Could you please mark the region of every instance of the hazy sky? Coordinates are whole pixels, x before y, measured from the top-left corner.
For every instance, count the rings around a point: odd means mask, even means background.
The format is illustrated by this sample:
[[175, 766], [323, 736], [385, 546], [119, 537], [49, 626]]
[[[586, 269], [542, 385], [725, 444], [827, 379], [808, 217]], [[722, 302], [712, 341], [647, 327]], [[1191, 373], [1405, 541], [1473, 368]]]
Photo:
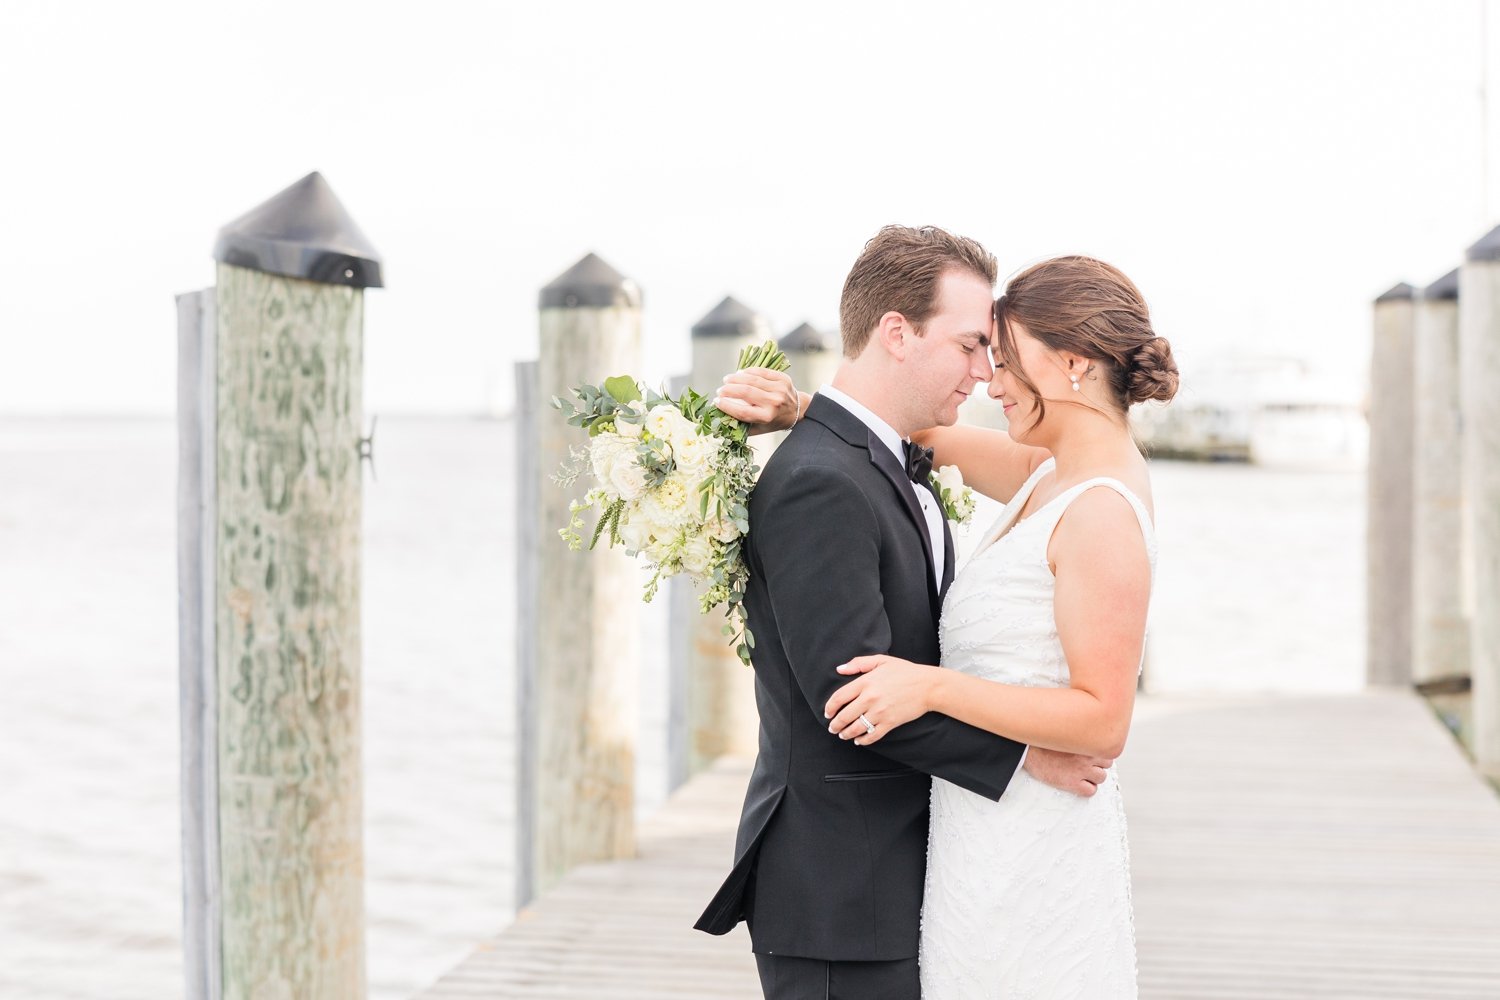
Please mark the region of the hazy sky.
[[1085, 251], [1118, 264], [1140, 284], [1186, 372], [1223, 352], [1306, 354], [1334, 376], [1360, 380], [1367, 365], [1370, 299], [1401, 278], [1425, 285], [1459, 262], [1464, 249], [1500, 219], [1500, 157], [1490, 156], [1490, 208], [1483, 203], [1480, 0], [1359, 2], [988, 2], [525, 3], [65, 3], [4, 0], [0, 27], [0, 412], [171, 412], [175, 397], [175, 294], [213, 283], [211, 248], [217, 228], [313, 169], [321, 170], [384, 257], [388, 288], [367, 292], [367, 411], [476, 411], [508, 404], [513, 359], [535, 356], [537, 289], [593, 249], [645, 289], [648, 378], [687, 367], [687, 328], [728, 292], [768, 314], [778, 335], [805, 320], [832, 329], [843, 276], [865, 239], [885, 222], [936, 223], [981, 239], [1000, 257], [1002, 276], [1046, 255]]

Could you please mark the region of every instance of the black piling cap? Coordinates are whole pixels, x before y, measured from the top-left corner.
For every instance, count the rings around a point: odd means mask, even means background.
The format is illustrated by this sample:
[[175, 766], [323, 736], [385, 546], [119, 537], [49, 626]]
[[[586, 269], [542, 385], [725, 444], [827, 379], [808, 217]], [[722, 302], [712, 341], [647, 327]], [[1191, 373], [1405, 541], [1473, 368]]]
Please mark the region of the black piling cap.
[[817, 353], [831, 350], [829, 338], [808, 323], [804, 322], [779, 340], [778, 346], [785, 352]]
[[223, 263], [267, 273], [284, 275], [324, 283], [360, 287], [383, 287], [381, 260], [376, 250], [354, 222], [320, 173], [313, 172], [220, 229], [212, 257]]
[[1473, 262], [1483, 262], [1500, 260], [1500, 226], [1497, 227], [1467, 249], [1466, 260]]
[[639, 308], [641, 304], [641, 292], [637, 283], [623, 275], [591, 251], [542, 289], [539, 296], [539, 308], [603, 308], [619, 306]]
[[727, 296], [691, 328], [691, 337], [714, 337], [761, 336], [766, 324], [763, 317], [731, 296]]
[[1376, 298], [1374, 302], [1379, 303], [1394, 301], [1411, 300], [1415, 297], [1416, 291], [1411, 285], [1405, 282], [1400, 282]]
[[1430, 300], [1456, 300], [1459, 296], [1459, 270], [1455, 268], [1426, 287], [1423, 291], [1423, 297]]

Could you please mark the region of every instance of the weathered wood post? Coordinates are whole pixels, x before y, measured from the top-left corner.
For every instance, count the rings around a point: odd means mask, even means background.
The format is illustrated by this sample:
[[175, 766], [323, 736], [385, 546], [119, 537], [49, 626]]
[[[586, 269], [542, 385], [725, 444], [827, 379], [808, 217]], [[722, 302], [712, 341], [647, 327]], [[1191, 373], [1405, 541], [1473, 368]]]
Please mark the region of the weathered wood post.
[[216, 442], [217, 414], [217, 325], [215, 288], [178, 295], [178, 486], [179, 672], [181, 745], [180, 786], [184, 916], [183, 941], [186, 996], [190, 1000], [218, 1000], [222, 993], [217, 731], [218, 727], [217, 658], [215, 649], [217, 510]]
[[552, 886], [568, 869], [580, 863], [631, 856], [634, 851], [634, 775], [638, 720], [636, 686], [639, 673], [642, 573], [620, 549], [570, 553], [557, 533], [569, 520], [568, 506], [584, 489], [561, 490], [550, 478], [586, 439], [549, 405], [554, 396], [569, 398], [572, 386], [639, 371], [641, 352], [641, 293], [635, 283], [590, 253], [540, 292], [540, 351], [537, 401], [543, 410], [536, 447], [540, 502], [533, 529], [540, 543], [534, 613], [523, 603], [521, 627], [535, 627], [534, 700], [530, 706], [536, 780], [519, 812], [534, 811], [534, 830], [521, 867], [533, 871], [531, 886], [540, 894]]
[[815, 394], [819, 387], [831, 382], [842, 360], [841, 344], [837, 334], [830, 336], [804, 322], [780, 339], [779, 346], [787, 356], [790, 365], [789, 372], [798, 390]]
[[1405, 685], [1411, 683], [1412, 639], [1412, 516], [1414, 288], [1401, 282], [1374, 300], [1368, 480], [1367, 682], [1372, 686]]
[[1468, 675], [1468, 622], [1462, 602], [1462, 474], [1458, 348], [1458, 269], [1454, 269], [1425, 288], [1416, 306], [1414, 376], [1415, 431], [1413, 501], [1413, 680], [1420, 684]]
[[[668, 699], [666, 746], [666, 789], [669, 795], [687, 781], [693, 774], [693, 743], [690, 727], [692, 650], [699, 616], [695, 588], [681, 576], [670, 579], [666, 590], [668, 605], [667, 637]], [[677, 398], [692, 380], [689, 373], [668, 378], [666, 387], [669, 395]]]
[[[718, 611], [705, 615], [693, 614], [689, 644], [688, 701], [689, 770], [695, 774], [723, 754], [754, 754], [756, 744], [757, 715], [754, 703], [753, 671], [741, 663], [722, 629], [727, 618]], [[727, 374], [737, 369], [740, 352], [746, 347], [771, 339], [769, 320], [731, 297], [726, 297], [691, 328], [692, 365], [691, 384], [698, 391], [710, 396]], [[759, 464], [769, 452], [768, 446], [752, 439]]]
[[1460, 274], [1459, 321], [1464, 488], [1472, 563], [1472, 622], [1470, 641], [1473, 729], [1472, 748], [1481, 771], [1500, 778], [1500, 396], [1495, 391], [1500, 382], [1500, 230], [1499, 226], [1468, 249]]
[[540, 398], [538, 361], [523, 361], [515, 364], [515, 436], [512, 445], [516, 477], [516, 572], [517, 592], [515, 641], [516, 667], [516, 753], [515, 904], [518, 910], [536, 898], [536, 853], [539, 726], [537, 696], [538, 600], [543, 539], [537, 528], [547, 473], [539, 456], [541, 422], [556, 413], [544, 408], [548, 401]]
[[380, 259], [320, 175], [313, 173], [223, 228], [216, 244], [217, 288], [180, 299], [183, 412], [179, 418], [181, 439], [183, 747], [187, 981], [189, 997], [357, 997], [365, 994], [360, 718], [360, 594], [362, 289], [382, 285]]

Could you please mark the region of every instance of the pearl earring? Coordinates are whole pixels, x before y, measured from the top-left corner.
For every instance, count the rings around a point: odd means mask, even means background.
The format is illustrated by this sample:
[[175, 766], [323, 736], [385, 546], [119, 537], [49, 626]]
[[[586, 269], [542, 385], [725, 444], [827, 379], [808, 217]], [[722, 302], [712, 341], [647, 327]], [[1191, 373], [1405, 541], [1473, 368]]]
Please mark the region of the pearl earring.
[[1071, 375], [1070, 377], [1073, 391], [1081, 391], [1079, 383], [1079, 377], [1076, 375]]

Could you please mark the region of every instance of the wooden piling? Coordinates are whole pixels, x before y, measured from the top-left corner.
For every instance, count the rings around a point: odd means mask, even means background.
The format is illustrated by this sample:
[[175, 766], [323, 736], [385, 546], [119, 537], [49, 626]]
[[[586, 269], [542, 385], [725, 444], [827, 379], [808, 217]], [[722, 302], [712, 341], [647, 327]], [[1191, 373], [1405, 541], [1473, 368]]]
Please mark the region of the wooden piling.
[[1460, 274], [1459, 324], [1464, 487], [1472, 564], [1472, 621], [1470, 637], [1472, 684], [1473, 751], [1481, 771], [1500, 779], [1500, 398], [1494, 389], [1500, 382], [1500, 230], [1499, 226], [1468, 249]]
[[218, 722], [215, 625], [217, 437], [216, 291], [211, 288], [178, 296], [178, 425], [179, 447], [178, 494], [179, 663], [181, 755], [180, 778], [184, 920], [183, 935], [185, 996], [194, 1000], [218, 1000], [222, 995], [217, 726]]
[[[541, 422], [554, 414], [540, 394], [538, 361], [525, 361], [515, 364], [516, 409], [515, 434], [512, 450], [516, 480], [516, 545], [515, 556], [517, 592], [515, 643], [516, 667], [515, 731], [516, 753], [515, 906], [519, 909], [529, 905], [536, 895], [536, 814], [539, 740], [537, 702], [538, 599], [544, 538], [538, 527], [545, 477], [556, 469], [544, 469], [538, 454]], [[550, 535], [546, 537], [547, 549], [551, 550]]]
[[1468, 621], [1462, 601], [1462, 473], [1458, 347], [1458, 269], [1454, 269], [1425, 288], [1416, 304], [1414, 358], [1415, 443], [1413, 457], [1413, 680], [1420, 684], [1468, 675]]
[[219, 942], [194, 934], [185, 944], [217, 952], [219, 983], [212, 983], [214, 957], [189, 956], [189, 995], [231, 998], [365, 995], [360, 722], [360, 448], [363, 288], [381, 285], [380, 261], [320, 175], [312, 174], [222, 229], [213, 253], [218, 263], [213, 333], [215, 438], [211, 530], [215, 552], [212, 574], [213, 690], [217, 803], [184, 802], [184, 809], [217, 809], [217, 842], [199, 846], [218, 855]]
[[[666, 788], [669, 795], [684, 784], [693, 774], [693, 744], [690, 721], [692, 650], [699, 615], [696, 590], [684, 575], [669, 579], [666, 590], [668, 602], [667, 641], [668, 697], [666, 743]], [[691, 374], [683, 374], [667, 379], [667, 393], [676, 399], [690, 383]]]
[[[688, 657], [688, 706], [689, 772], [696, 774], [724, 754], [751, 754], [755, 752], [758, 722], [754, 701], [753, 672], [739, 660], [723, 629], [727, 619], [720, 609], [711, 613], [692, 616]], [[710, 396], [726, 375], [736, 370], [742, 349], [772, 339], [768, 319], [731, 297], [726, 297], [691, 328], [692, 363], [691, 386]], [[752, 440], [759, 464], [769, 452], [769, 445]]]
[[[631, 856], [634, 850], [634, 779], [638, 718], [636, 695], [643, 574], [620, 549], [570, 553], [557, 531], [569, 522], [568, 505], [586, 488], [583, 479], [572, 491], [559, 488], [550, 478], [585, 442], [582, 432], [549, 407], [541, 417], [536, 448], [540, 483], [535, 529], [540, 544], [534, 620], [520, 625], [535, 628], [535, 780], [530, 801], [520, 803], [521, 811], [534, 810], [529, 864], [536, 893], [543, 893], [576, 864]], [[570, 388], [582, 383], [600, 384], [608, 376], [639, 373], [641, 352], [641, 296], [637, 285], [591, 253], [540, 291], [539, 406], [555, 397], [571, 398]]]
[[842, 360], [841, 344], [837, 333], [830, 335], [804, 322], [780, 339], [778, 345], [787, 356], [790, 365], [789, 373], [799, 390], [814, 394], [820, 386], [831, 382]]
[[1374, 304], [1370, 407], [1370, 452], [1368, 474], [1367, 682], [1373, 686], [1406, 685], [1411, 682], [1412, 632], [1413, 374], [1414, 288], [1402, 282], [1377, 298]]

